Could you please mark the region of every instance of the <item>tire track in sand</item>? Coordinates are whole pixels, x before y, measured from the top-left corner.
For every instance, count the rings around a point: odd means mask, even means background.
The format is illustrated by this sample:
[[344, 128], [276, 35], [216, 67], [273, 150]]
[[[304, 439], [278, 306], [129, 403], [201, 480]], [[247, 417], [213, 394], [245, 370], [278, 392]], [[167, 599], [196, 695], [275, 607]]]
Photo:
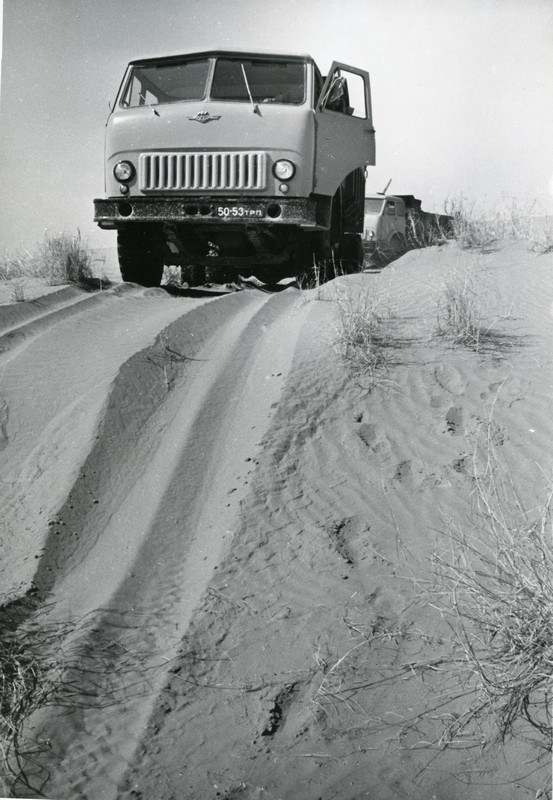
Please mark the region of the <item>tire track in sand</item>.
[[[111, 290], [91, 295], [76, 290], [77, 301], [24, 324], [0, 339], [0, 501], [3, 511], [0, 527], [0, 573], [3, 592], [15, 592], [27, 588], [36, 569], [38, 555], [43, 546], [48, 522], [59, 510], [79, 474], [79, 469], [97, 440], [97, 428], [120, 369], [134, 354], [152, 345], [161, 330], [193, 308], [206, 303], [205, 299], [195, 300], [169, 297], [163, 290], [122, 285]], [[85, 503], [93, 502], [88, 495]]]
[[[247, 487], [249, 459], [253, 460], [283, 386], [301, 324], [296, 292], [276, 295], [243, 294], [203, 307], [177, 322], [166, 333], [165, 345], [179, 353], [191, 335], [206, 341], [184, 365], [184, 379], [163, 400], [153, 417], [138, 431], [122, 419], [110, 435], [105, 427], [98, 450], [109, 450], [113, 462], [108, 483], [97, 487], [96, 501], [81, 517], [80, 543], [67, 558], [68, 548], [57, 547], [54, 535], [36, 579], [43, 590], [49, 586], [57, 601], [56, 614], [62, 617], [69, 611], [78, 619], [101, 607], [105, 610], [94, 616], [96, 630], [109, 629], [114, 642], [122, 642], [121, 650], [140, 652], [141, 665], [165, 664], [175, 656], [193, 612], [232, 538], [234, 522]], [[72, 785], [72, 797], [114, 797], [143, 734], [167, 675], [162, 669], [148, 672], [149, 688], [139, 697], [128, 697], [123, 714], [120, 707], [75, 710], [62, 726], [54, 719], [45, 719], [42, 735], [49, 738], [54, 748], [48, 759], [58, 764], [48, 792], [63, 797], [63, 786]], [[122, 379], [127, 391], [133, 388], [139, 361]], [[145, 680], [139, 670], [131, 674], [127, 669], [121, 681]], [[94, 633], [89, 629], [79, 647], [94, 646]], [[86, 466], [87, 473], [97, 472], [100, 456]], [[61, 578], [52, 585], [51, 570], [57, 571]], [[67, 509], [76, 502], [69, 497]], [[117, 416], [117, 407], [107, 412]]]

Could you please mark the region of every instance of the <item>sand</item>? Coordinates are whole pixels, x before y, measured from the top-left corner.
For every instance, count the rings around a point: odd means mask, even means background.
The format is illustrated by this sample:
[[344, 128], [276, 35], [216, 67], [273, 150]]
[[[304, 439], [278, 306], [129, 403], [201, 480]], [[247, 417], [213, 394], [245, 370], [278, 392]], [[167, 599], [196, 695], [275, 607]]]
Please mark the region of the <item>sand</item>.
[[[408, 253], [382, 271], [339, 278], [320, 289], [269, 294], [252, 289], [217, 298], [192, 298], [121, 285], [95, 295], [72, 288], [35, 302], [0, 308], [2, 459], [2, 585], [4, 594], [20, 598], [32, 585], [38, 589], [38, 619], [49, 624], [71, 624], [66, 653], [79, 653], [83, 696], [61, 711], [55, 704], [32, 715], [27, 730], [43, 747], [34, 757], [31, 783], [50, 798], [227, 798], [300, 800], [533, 798], [547, 781], [548, 764], [538, 765], [531, 746], [511, 741], [498, 748], [449, 748], [440, 754], [429, 745], [440, 726], [421, 715], [445, 691], [458, 691], [447, 668], [417, 677], [408, 664], [436, 661], [451, 649], [451, 632], [423, 597], [432, 576], [430, 561], [450, 520], [471, 520], [474, 484], [470, 464], [476, 435], [490, 422], [494, 448], [529, 507], [543, 499], [551, 469], [553, 255], [536, 256], [522, 243], [504, 242], [489, 254], [462, 253], [455, 244]], [[354, 298], [366, 291], [379, 294], [394, 313], [389, 322], [390, 362], [378, 386], [350, 374], [335, 351], [336, 295]], [[443, 282], [455, 272], [472, 270], [485, 317], [493, 326], [493, 345], [475, 351], [435, 336], [436, 307]], [[19, 784], [18, 796], [39, 796]]]

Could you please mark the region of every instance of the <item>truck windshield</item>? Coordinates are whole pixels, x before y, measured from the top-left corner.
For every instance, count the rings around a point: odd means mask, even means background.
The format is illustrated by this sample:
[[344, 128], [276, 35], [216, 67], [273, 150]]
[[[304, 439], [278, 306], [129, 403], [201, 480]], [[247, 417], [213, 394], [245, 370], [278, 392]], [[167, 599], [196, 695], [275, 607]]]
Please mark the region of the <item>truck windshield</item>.
[[210, 63], [208, 58], [201, 60], [191, 60], [179, 63], [138, 66], [134, 68], [122, 100], [123, 107], [133, 107], [145, 105], [152, 105], [204, 99], [206, 92], [206, 86]]
[[211, 90], [211, 99], [245, 102], [268, 103], [301, 104], [305, 98], [305, 63], [290, 61], [292, 62], [249, 59], [227, 59], [219, 58], [216, 64]]
[[[218, 58], [216, 61], [210, 95], [212, 99], [244, 102], [300, 104], [304, 102], [305, 96], [306, 71], [304, 62], [273, 61], [254, 59], [236, 59]], [[154, 106], [159, 104], [201, 100], [206, 98], [211, 59], [205, 58], [172, 63], [147, 64], [134, 67], [122, 98], [121, 105], [127, 108], [147, 105]]]
[[365, 203], [364, 210], [366, 214], [377, 214], [381, 212], [383, 202], [383, 198], [365, 198]]

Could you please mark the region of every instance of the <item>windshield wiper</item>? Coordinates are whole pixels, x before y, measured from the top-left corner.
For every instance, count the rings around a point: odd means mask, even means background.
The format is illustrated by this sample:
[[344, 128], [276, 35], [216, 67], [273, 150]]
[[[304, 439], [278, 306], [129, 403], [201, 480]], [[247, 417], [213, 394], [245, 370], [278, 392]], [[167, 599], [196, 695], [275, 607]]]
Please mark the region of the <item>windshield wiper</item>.
[[243, 63], [241, 63], [241, 67], [248, 94], [251, 103], [253, 107], [253, 112], [262, 117], [258, 104], [254, 104], [254, 103], [250, 88], [246, 73], [245, 68]]
[[151, 108], [153, 112], [156, 116], [160, 117], [160, 115], [158, 111], [152, 106], [143, 94], [139, 94], [139, 96], [144, 102], [147, 105]]

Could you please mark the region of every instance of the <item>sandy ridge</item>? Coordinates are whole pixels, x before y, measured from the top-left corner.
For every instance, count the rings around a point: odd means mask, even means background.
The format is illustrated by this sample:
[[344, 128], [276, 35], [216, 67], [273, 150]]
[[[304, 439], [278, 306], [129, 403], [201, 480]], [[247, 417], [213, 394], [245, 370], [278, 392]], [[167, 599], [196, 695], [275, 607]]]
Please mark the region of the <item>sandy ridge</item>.
[[63, 502], [94, 439], [95, 431], [119, 368], [135, 351], [153, 342], [160, 330], [187, 310], [207, 301], [169, 297], [161, 290], [140, 290], [136, 288], [129, 293], [108, 292], [95, 295], [21, 328], [14, 346], [6, 352], [0, 375], [1, 460], [0, 465], [1, 497], [4, 511], [2, 521], [2, 563], [4, 592], [14, 591], [18, 585], [28, 586], [36, 566], [35, 556], [40, 552], [50, 516], [56, 514]]
[[[192, 330], [195, 361], [184, 362], [184, 380], [175, 376], [175, 389], [161, 399], [158, 374], [144, 375], [144, 352], [130, 361], [114, 392], [119, 398], [129, 390], [129, 380], [140, 373], [142, 422], [137, 425], [131, 410], [112, 397], [98, 444], [82, 473], [101, 477], [94, 491], [96, 501], [83, 519], [84, 504], [71, 495], [60, 517], [72, 531], [77, 527], [70, 514], [71, 506], [81, 508], [79, 541], [84, 541], [63, 565], [55, 551], [67, 559], [72, 549], [53, 532], [35, 581], [42, 589], [54, 590], [61, 600], [56, 613], [63, 614], [63, 597], [72, 598], [71, 613], [79, 617], [101, 607], [118, 610], [99, 613], [96, 626], [110, 625], [114, 638], [122, 636], [126, 648], [141, 651], [141, 658], [172, 658], [197, 602], [220, 559], [232, 530], [232, 521], [243, 493], [233, 491], [233, 474], [251, 456], [279, 394], [293, 343], [290, 334], [301, 318], [293, 314], [298, 302], [296, 292], [276, 296], [247, 294], [231, 297], [222, 304], [209, 304], [176, 321], [164, 334], [164, 347], [180, 353]], [[134, 738], [157, 695], [133, 705], [129, 699], [124, 719], [119, 711], [85, 712], [78, 726], [101, 725], [103, 748], [109, 739], [118, 750], [118, 760], [96, 777], [83, 765], [83, 779], [89, 787], [115, 781], [135, 747]], [[126, 609], [141, 620], [134, 633], [124, 621]], [[266, 374], [267, 346], [280, 374]], [[109, 470], [98, 467], [106, 448], [114, 462]], [[72, 739], [70, 725], [58, 747], [60, 755]], [[54, 563], [58, 580], [54, 589], [47, 580]], [[264, 385], [251, 402], [251, 385]], [[274, 338], [286, 343], [277, 355]], [[89, 745], [81, 756], [89, 761], [92, 754]], [[150, 674], [150, 695], [158, 679]], [[75, 767], [75, 747], [71, 747], [71, 767]], [[151, 419], [145, 422], [144, 415], [156, 408]], [[202, 465], [190, 474], [190, 464]], [[126, 457], [132, 440], [132, 459]], [[118, 468], [129, 475], [116, 477]], [[79, 482], [76, 492], [84, 491]]]
[[[97, 296], [88, 289], [77, 286], [66, 286], [64, 288], [29, 301], [0, 306], [0, 335], [20, 326], [49, 315], [63, 308], [71, 306], [79, 302]], [[120, 285], [117, 289], [105, 290], [119, 292], [133, 290], [130, 285]]]

